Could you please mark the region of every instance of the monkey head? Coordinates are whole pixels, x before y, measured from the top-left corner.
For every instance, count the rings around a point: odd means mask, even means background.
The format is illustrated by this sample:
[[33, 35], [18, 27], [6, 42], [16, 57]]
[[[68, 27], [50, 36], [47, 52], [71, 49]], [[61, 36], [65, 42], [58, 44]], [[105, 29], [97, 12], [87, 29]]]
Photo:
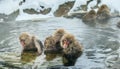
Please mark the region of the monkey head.
[[103, 6], [102, 4], [100, 8], [103, 9], [107, 8], [108, 10], [108, 6], [105, 4], [103, 4]]
[[53, 35], [53, 37], [57, 43], [66, 32], [65, 30], [61, 28], [62, 29], [57, 29]]
[[97, 12], [97, 14], [108, 13], [110, 14], [110, 10], [106, 4], [102, 4], [104, 5], [101, 5]]
[[55, 46], [55, 42], [52, 36], [50, 36], [46, 38], [44, 43], [45, 49], [49, 49], [54, 47]]
[[90, 10], [88, 14], [92, 15], [96, 15], [96, 14], [95, 10]]
[[23, 47], [28, 46], [32, 41], [32, 37], [29, 33], [25, 32], [23, 32], [19, 37], [20, 43]]
[[64, 49], [69, 47], [70, 45], [74, 43], [75, 39], [73, 35], [69, 34], [65, 34], [61, 39], [61, 45], [63, 49], [64, 47]]

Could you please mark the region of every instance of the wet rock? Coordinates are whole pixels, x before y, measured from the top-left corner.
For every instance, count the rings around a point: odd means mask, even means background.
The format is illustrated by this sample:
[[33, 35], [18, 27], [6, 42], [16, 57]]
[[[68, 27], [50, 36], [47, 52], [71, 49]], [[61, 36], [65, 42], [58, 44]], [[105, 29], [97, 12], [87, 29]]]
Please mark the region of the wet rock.
[[77, 12], [73, 12], [68, 15], [66, 15], [63, 17], [70, 18], [74, 18], [74, 17], [78, 18], [82, 18], [87, 12], [75, 11]]
[[0, 19], [3, 19], [3, 21], [5, 17], [6, 17], [8, 16], [4, 14], [0, 14]]
[[87, 9], [87, 5], [82, 5], [80, 6], [81, 10], [86, 11], [87, 11], [88, 7]]
[[32, 9], [26, 9], [22, 10], [26, 13], [31, 14], [44, 14], [44, 15], [49, 13], [51, 10], [51, 8], [48, 8], [43, 10], [37, 11], [31, 8]]
[[[73, 6], [75, 1], [69, 1], [71, 2], [67, 2], [65, 3], [60, 5], [58, 9], [54, 12], [54, 16], [59, 17], [67, 14]], [[22, 10], [26, 13], [31, 14], [44, 14], [44, 15], [49, 13], [51, 10], [51, 8], [44, 8], [44, 6], [39, 6], [44, 10], [40, 10], [38, 11], [32, 8], [30, 9], [26, 9]], [[21, 2], [24, 3], [24, 1]], [[22, 4], [21, 3], [21, 5], [22, 5]]]
[[88, 0], [87, 3], [87, 5], [91, 2], [94, 0]]
[[25, 3], [25, 0], [21, 0], [23, 1], [20, 1], [19, 5], [23, 5], [21, 4]]
[[4, 14], [0, 14], [0, 19], [2, 19], [2, 21], [9, 21], [17, 19], [16, 18], [19, 14], [19, 10], [16, 11], [8, 15]]
[[15, 20], [16, 18], [19, 14], [19, 10], [16, 11], [12, 13], [13, 14], [8, 15], [8, 19], [6, 20]]
[[[44, 8], [44, 6], [40, 6], [43, 10], [36, 11], [36, 10], [32, 8], [30, 9], [23, 9], [24, 12], [30, 14], [44, 14], [44, 15], [49, 13], [51, 10], [51, 8]], [[20, 1], [19, 5], [23, 5], [21, 4], [25, 3], [26, 0], [22, 0], [24, 1]]]
[[71, 9], [74, 5], [74, 2], [76, 1], [69, 1], [71, 2], [67, 2], [59, 6], [59, 8], [54, 12], [54, 16], [59, 17], [67, 14]]
[[101, 0], [97, 0], [97, 5], [101, 3]]
[[[96, 2], [96, 6], [95, 4], [92, 8], [91, 6], [92, 9], [96, 9], [100, 7], [98, 6], [101, 2], [101, 0], [96, 0], [97, 4]], [[87, 5], [91, 2], [95, 0], [88, 0], [87, 3]]]

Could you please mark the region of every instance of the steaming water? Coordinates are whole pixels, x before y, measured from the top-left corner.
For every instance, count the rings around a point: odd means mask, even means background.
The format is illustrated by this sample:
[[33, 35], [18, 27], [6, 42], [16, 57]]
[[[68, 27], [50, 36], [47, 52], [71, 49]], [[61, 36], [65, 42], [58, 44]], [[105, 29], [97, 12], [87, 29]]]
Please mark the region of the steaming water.
[[[90, 24], [85, 24], [82, 20], [77, 18], [69, 19], [62, 17], [54, 17], [53, 12], [58, 9], [59, 5], [65, 2], [70, 1], [74, 1], [72, 0], [38, 0], [34, 1], [32, 0], [28, 0], [24, 3], [22, 5], [18, 5], [21, 0], [0, 0], [0, 47], [0, 68], [5, 68], [10, 69], [8, 68], [23, 69], [32, 69], [30, 68], [37, 69], [35, 68], [41, 69], [45, 69], [50, 66], [61, 65], [62, 65], [61, 57], [58, 57], [51, 61], [48, 61], [44, 58], [47, 57], [43, 54], [35, 59], [34, 61], [24, 64], [20, 59], [21, 52], [22, 48], [19, 42], [18, 38], [21, 32], [25, 32], [26, 31], [31, 33], [38, 37], [42, 42], [43, 44], [45, 39], [45, 38], [53, 33], [56, 29], [61, 28], [63, 28], [74, 35], [79, 42], [83, 45], [84, 51], [82, 56], [80, 57], [79, 58], [76, 63], [75, 66], [67, 67], [65, 68], [72, 69], [111, 69], [115, 68], [119, 69], [119, 56], [120, 50], [119, 52], [120, 40], [120, 29], [116, 27], [117, 22], [120, 21], [120, 18], [112, 18], [108, 21], [103, 23], [99, 23], [99, 22], [92, 25]], [[39, 14], [28, 14], [24, 12], [23, 13], [23, 9], [28, 8], [41, 9], [42, 11], [42, 8], [39, 8], [39, 5], [42, 5], [46, 7], [44, 8], [52, 7], [52, 11], [49, 13], [45, 15]], [[119, 1], [115, 0], [108, 0], [110, 1], [105, 0], [101, 2], [104, 3], [108, 5], [111, 9], [111, 12], [115, 10], [120, 11], [120, 8], [118, 7], [119, 3]], [[83, 4], [87, 4], [85, 0], [76, 0], [74, 5], [72, 9], [71, 9], [69, 13], [74, 12], [77, 8], [79, 6]], [[95, 0], [91, 2], [88, 7], [88, 10], [95, 4], [97, 0]], [[18, 16], [16, 13], [12, 13], [18, 10], [19, 9], [20, 10]], [[7, 19], [8, 17], [8, 20], [4, 20]]]

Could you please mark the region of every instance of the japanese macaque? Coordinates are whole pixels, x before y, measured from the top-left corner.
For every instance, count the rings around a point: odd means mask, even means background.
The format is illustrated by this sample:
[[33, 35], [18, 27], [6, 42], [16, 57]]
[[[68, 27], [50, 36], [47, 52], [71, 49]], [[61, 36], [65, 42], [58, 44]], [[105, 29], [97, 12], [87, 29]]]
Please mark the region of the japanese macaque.
[[55, 45], [55, 41], [53, 37], [54, 36], [48, 36], [45, 40], [44, 45], [45, 49], [44, 53], [46, 54], [47, 53], [55, 53], [59, 50], [57, 50], [57, 46]]
[[55, 45], [59, 47], [62, 47], [60, 45], [60, 41], [63, 35], [67, 33], [64, 29], [57, 29], [53, 35], [53, 37], [55, 41]]
[[82, 46], [75, 38], [72, 34], [65, 34], [61, 39], [61, 46], [63, 49], [63, 62], [64, 66], [73, 66], [75, 63], [78, 57], [80, 57], [82, 53]]
[[66, 32], [64, 29], [57, 29], [53, 35], [52, 36], [48, 36], [45, 40], [44, 45], [45, 49], [44, 53], [59, 53], [63, 50], [62, 49], [60, 45], [60, 40], [62, 37]]
[[96, 14], [95, 10], [91, 10], [83, 16], [82, 21], [85, 22], [94, 22], [96, 19]]
[[22, 53], [23, 52], [33, 52], [39, 54], [37, 55], [41, 55], [43, 50], [43, 45], [41, 41], [39, 40], [34, 36], [29, 34], [30, 33], [24, 32], [19, 36], [20, 44], [22, 45], [23, 49]]
[[100, 20], [105, 20], [110, 18], [111, 14], [110, 15], [110, 10], [107, 5], [103, 4], [104, 5], [101, 5], [97, 12], [97, 19]]

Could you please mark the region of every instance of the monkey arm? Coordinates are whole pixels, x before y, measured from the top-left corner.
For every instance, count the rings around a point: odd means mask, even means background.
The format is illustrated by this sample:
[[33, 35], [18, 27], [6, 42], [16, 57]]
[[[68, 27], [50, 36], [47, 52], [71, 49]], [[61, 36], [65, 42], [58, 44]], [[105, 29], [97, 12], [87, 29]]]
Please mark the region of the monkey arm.
[[43, 51], [43, 47], [44, 47], [41, 41], [39, 40], [37, 40], [40, 45], [42, 51]]
[[77, 59], [74, 54], [71, 53], [70, 55], [70, 53], [68, 54], [63, 53], [62, 59], [63, 61], [64, 66], [73, 66], [75, 63]]
[[23, 52], [37, 52], [37, 49], [36, 48], [32, 48], [32, 49], [28, 47], [30, 46], [25, 46], [27, 47], [24, 49], [23, 48]]
[[[42, 44], [40, 40], [37, 40], [35, 37], [33, 38], [35, 46], [37, 48], [38, 54], [42, 54], [42, 47], [44, 46]], [[39, 42], [38, 41], [39, 41]], [[40, 43], [39, 42], [40, 42]]]
[[56, 42], [55, 46], [58, 51], [62, 51], [63, 49], [60, 44], [60, 41]]
[[44, 54], [57, 54], [62, 53], [62, 51], [58, 51], [58, 49], [56, 48], [50, 48], [52, 49], [48, 48], [50, 49], [45, 49]]
[[52, 43], [46, 46], [44, 53], [47, 54], [57, 54], [62, 53], [62, 47], [60, 46], [60, 42], [58, 42], [54, 43], [52, 45]]
[[82, 53], [82, 51], [77, 50], [80, 48], [74, 48], [72, 49], [71, 47], [71, 50], [67, 51], [69, 53], [63, 53], [62, 60], [63, 58], [63, 64], [66, 66], [73, 66], [76, 62], [78, 58]]
[[82, 51], [79, 45], [75, 45], [77, 46], [70, 46], [69, 48], [62, 50], [64, 51], [64, 55], [66, 55], [66, 57], [73, 58], [78, 58], [82, 53]]

